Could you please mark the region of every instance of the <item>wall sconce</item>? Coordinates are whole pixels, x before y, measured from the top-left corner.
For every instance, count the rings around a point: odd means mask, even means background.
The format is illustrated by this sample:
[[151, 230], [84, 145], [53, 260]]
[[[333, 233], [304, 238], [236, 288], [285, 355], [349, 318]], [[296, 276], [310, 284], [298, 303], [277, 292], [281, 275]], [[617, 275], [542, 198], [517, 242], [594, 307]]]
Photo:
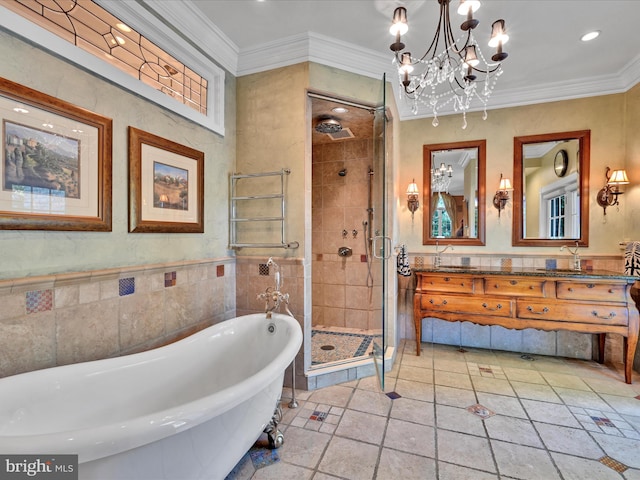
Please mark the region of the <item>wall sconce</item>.
[[411, 184], [410, 182], [406, 192], [407, 196], [407, 206], [412, 216], [412, 221], [413, 223], [414, 215], [415, 211], [417, 211], [419, 207], [419, 191], [416, 183], [414, 178]]
[[499, 188], [496, 192], [493, 199], [493, 203], [494, 207], [498, 209], [498, 214], [500, 218], [501, 209], [504, 209], [509, 199], [510, 199], [509, 192], [513, 190], [510, 180], [507, 178], [503, 178], [502, 172], [500, 178]]
[[603, 188], [598, 191], [597, 196], [597, 203], [604, 209], [604, 215], [606, 215], [606, 208], [609, 206], [619, 205], [618, 196], [624, 193], [620, 191], [620, 186], [623, 185], [629, 184], [629, 180], [625, 169], [613, 170], [612, 173], [610, 168], [606, 167], [605, 175], [607, 182]]

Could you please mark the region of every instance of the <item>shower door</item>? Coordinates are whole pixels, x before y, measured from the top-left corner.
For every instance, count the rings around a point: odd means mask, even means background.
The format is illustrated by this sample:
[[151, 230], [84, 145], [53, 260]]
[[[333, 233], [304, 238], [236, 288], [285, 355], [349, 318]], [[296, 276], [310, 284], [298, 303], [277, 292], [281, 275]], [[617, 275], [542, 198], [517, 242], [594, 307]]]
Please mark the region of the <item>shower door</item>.
[[387, 300], [389, 268], [392, 248], [388, 224], [390, 217], [389, 213], [390, 203], [387, 197], [391, 189], [387, 182], [387, 163], [386, 146], [387, 128], [388, 124], [386, 113], [386, 76], [383, 74], [380, 94], [374, 113], [373, 158], [373, 171], [371, 177], [371, 194], [370, 215], [372, 227], [370, 231], [371, 250], [373, 254], [372, 264], [374, 276], [374, 285], [375, 313], [378, 317], [381, 335], [374, 337], [373, 354], [381, 389], [384, 390], [385, 354], [386, 350], [389, 345], [389, 329], [387, 323], [391, 318], [390, 311], [391, 304]]

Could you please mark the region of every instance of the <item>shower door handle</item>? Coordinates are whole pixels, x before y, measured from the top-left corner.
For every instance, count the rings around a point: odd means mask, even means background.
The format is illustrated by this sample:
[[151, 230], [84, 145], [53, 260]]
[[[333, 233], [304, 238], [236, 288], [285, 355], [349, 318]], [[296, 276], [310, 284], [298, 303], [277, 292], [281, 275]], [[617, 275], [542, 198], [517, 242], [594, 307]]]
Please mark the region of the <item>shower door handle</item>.
[[[389, 259], [391, 256], [391, 238], [387, 236], [381, 236], [377, 235], [373, 237], [372, 250], [374, 258], [381, 259]], [[383, 244], [384, 249], [380, 248], [381, 255], [376, 255], [378, 244], [378, 240], [382, 239], [384, 243]]]

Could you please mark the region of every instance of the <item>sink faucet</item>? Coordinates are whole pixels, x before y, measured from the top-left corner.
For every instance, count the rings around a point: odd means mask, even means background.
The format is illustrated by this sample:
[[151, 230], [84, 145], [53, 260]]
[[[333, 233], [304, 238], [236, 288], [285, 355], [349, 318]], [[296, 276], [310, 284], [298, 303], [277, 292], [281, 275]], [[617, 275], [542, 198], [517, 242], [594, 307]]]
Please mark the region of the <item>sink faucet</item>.
[[288, 314], [293, 317], [293, 315], [290, 311], [288, 306], [289, 304], [289, 294], [282, 293], [280, 290], [283, 284], [278, 264], [270, 257], [267, 262], [267, 266], [273, 266], [274, 270], [275, 290], [268, 286], [264, 292], [257, 295], [257, 299], [265, 301], [265, 312], [268, 318], [272, 318], [272, 312], [280, 307], [283, 301]]
[[572, 265], [573, 270], [580, 271], [581, 269], [581, 261], [578, 253], [579, 247], [579, 243], [580, 242], [576, 241], [576, 245], [574, 249], [571, 248], [565, 245], [560, 248], [561, 252], [562, 251], [566, 249], [569, 253], [573, 255], [573, 267]]
[[434, 267], [439, 268], [441, 265], [441, 254], [445, 252], [445, 251], [449, 249], [454, 250], [454, 248], [450, 245], [445, 246], [442, 250], [438, 251], [439, 245], [438, 241], [436, 241], [436, 253], [434, 259]]

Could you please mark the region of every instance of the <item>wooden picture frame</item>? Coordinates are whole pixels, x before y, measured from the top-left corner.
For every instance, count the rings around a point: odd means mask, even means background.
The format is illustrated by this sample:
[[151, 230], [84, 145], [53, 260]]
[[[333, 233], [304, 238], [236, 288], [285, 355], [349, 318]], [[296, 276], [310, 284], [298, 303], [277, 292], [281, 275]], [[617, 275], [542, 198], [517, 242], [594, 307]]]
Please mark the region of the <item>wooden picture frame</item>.
[[4, 78], [0, 78], [0, 126], [3, 140], [2, 159], [0, 166], [0, 229], [12, 230], [112, 231], [112, 120], [108, 118]]
[[204, 153], [133, 127], [129, 127], [129, 231], [136, 233], [204, 233]]

